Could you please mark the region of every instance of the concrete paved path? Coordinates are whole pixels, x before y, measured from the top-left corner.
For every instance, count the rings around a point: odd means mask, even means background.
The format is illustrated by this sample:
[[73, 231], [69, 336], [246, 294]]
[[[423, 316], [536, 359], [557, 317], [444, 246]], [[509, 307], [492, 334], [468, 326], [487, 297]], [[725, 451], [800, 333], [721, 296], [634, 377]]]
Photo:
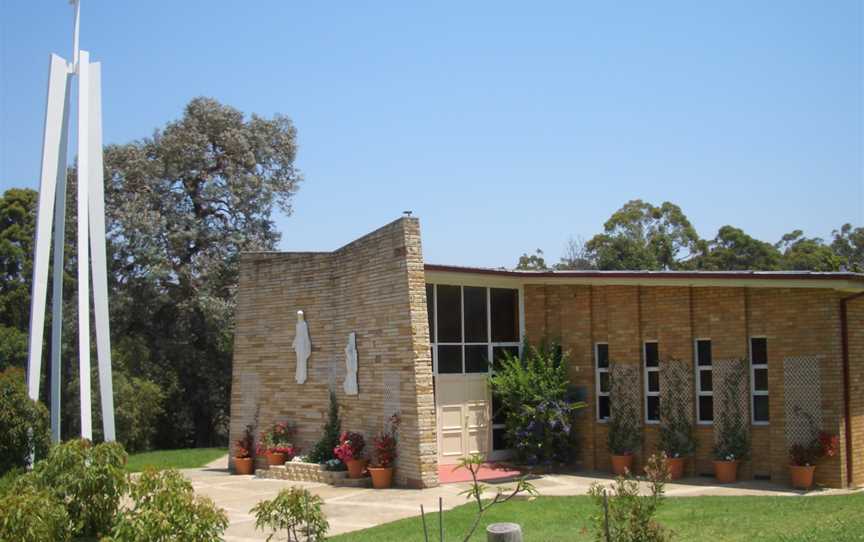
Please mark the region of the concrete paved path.
[[[227, 459], [215, 461], [203, 469], [190, 469], [182, 471], [191, 481], [196, 491], [211, 498], [228, 513], [230, 524], [225, 534], [226, 542], [264, 541], [268, 533], [254, 530], [254, 518], [248, 511], [261, 500], [273, 498], [281, 489], [294, 485], [305, 487], [325, 500], [324, 510], [330, 525], [330, 535], [368, 528], [384, 523], [418, 515], [421, 503], [429, 511], [437, 511], [438, 497], [442, 498], [445, 511], [463, 504], [467, 501], [460, 493], [469, 485], [464, 483], [448, 484], [425, 490], [390, 489], [386, 490], [339, 488], [317, 483], [259, 479], [249, 476], [230, 475], [225, 467]], [[667, 485], [667, 494], [671, 497], [709, 495], [758, 495], [795, 496], [803, 493], [767, 482], [751, 481], [722, 486], [715, 485], [712, 478], [695, 478]], [[546, 475], [532, 481], [542, 496], [568, 496], [585, 494], [593, 482], [609, 483], [610, 477], [598, 473], [591, 475]], [[850, 493], [842, 489], [809, 492], [813, 495]], [[505, 482], [501, 487], [512, 487]]]

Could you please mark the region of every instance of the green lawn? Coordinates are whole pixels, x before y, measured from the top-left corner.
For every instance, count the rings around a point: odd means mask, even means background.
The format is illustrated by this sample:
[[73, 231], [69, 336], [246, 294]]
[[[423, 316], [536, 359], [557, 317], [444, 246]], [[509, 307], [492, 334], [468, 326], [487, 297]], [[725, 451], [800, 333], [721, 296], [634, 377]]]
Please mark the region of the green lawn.
[[212, 461], [228, 453], [227, 448], [197, 448], [193, 449], [164, 450], [130, 454], [127, 465], [127, 470], [134, 472], [140, 472], [146, 467], [151, 466], [157, 468], [174, 468], [181, 469], [202, 467]]
[[[760, 541], [843, 541], [864, 540], [864, 493], [844, 496], [788, 497], [677, 497], [667, 499], [658, 515], [658, 520], [675, 532], [675, 540], [690, 541], [698, 540], [755, 542]], [[512, 501], [492, 508], [471, 540], [486, 541], [485, 524], [511, 521], [521, 524], [526, 542], [585, 541], [594, 540], [590, 516], [595, 513], [594, 505], [587, 496], [573, 497], [540, 497], [533, 501]], [[385, 540], [424, 541], [420, 518], [416, 517], [387, 524], [371, 529], [334, 537], [333, 541], [371, 542]], [[445, 541], [461, 541], [474, 516], [475, 507], [466, 505], [444, 513]], [[431, 542], [438, 542], [437, 512], [433, 515], [426, 513]], [[430, 501], [429, 509], [437, 505]]]

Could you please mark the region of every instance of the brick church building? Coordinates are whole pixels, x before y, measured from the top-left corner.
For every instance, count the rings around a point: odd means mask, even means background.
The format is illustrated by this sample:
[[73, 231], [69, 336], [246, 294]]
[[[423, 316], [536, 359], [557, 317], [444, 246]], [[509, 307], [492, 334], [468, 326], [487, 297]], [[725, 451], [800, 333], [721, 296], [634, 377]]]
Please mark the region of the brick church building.
[[[807, 411], [823, 431], [840, 436], [840, 453], [819, 463], [816, 480], [833, 488], [864, 485], [864, 275], [849, 273], [773, 272], [514, 271], [427, 264], [423, 261], [419, 220], [405, 216], [332, 252], [245, 253], [241, 260], [234, 355], [230, 429], [232, 446], [248, 424], [266, 425], [285, 420], [298, 424], [297, 444], [307, 452], [319, 436], [326, 417], [330, 389], [336, 392], [343, 413], [343, 429], [363, 432], [369, 439], [395, 411], [401, 418], [396, 484], [409, 487], [430, 487], [438, 484], [438, 466], [454, 463], [468, 453], [481, 452], [491, 460], [508, 457], [504, 429], [489, 393], [488, 377], [493, 360], [503, 352], [518, 353], [523, 342], [557, 341], [567, 354], [569, 376], [588, 402], [578, 417], [579, 465], [587, 471], [609, 469], [605, 422], [610, 410], [607, 372], [612, 361], [639, 367], [635, 396], [641, 413], [642, 458], [656, 448], [663, 391], [659, 374], [662, 359], [686, 362], [692, 383], [689, 398], [699, 448], [686, 467], [690, 475], [710, 474], [714, 436], [714, 373], [725, 359], [746, 363], [752, 456], [741, 468], [741, 477], [788, 481], [788, 447], [801, 427], [796, 412]], [[296, 355], [292, 348], [297, 310], [304, 311], [312, 344], [305, 383], [295, 382]], [[358, 394], [344, 394], [346, 340], [351, 332], [356, 334]]]

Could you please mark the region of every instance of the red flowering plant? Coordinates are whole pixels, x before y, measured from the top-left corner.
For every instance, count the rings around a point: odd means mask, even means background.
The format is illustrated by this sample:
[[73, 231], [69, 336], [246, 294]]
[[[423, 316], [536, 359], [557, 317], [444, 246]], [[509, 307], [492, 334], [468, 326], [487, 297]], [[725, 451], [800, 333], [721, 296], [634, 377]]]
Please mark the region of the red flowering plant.
[[365, 448], [365, 440], [361, 433], [347, 431], [340, 434], [339, 443], [333, 450], [334, 455], [344, 463], [356, 459], [362, 459], [363, 452]]
[[296, 427], [292, 424], [288, 422], [279, 422], [271, 426], [269, 430], [263, 431], [260, 434], [256, 452], [260, 455], [267, 453], [282, 453], [293, 457], [296, 453], [291, 441], [296, 432]]
[[385, 431], [376, 436], [373, 440], [374, 454], [374, 466], [381, 468], [392, 467], [397, 457], [397, 435], [400, 419], [398, 414], [393, 414], [389, 419]]
[[824, 457], [832, 457], [837, 454], [839, 446], [839, 436], [820, 431], [808, 444], [796, 444], [790, 447], [789, 451], [791, 464], [794, 466], [815, 466], [818, 461]]
[[248, 425], [244, 431], [243, 437], [235, 442], [235, 458], [244, 459], [253, 457], [252, 453], [255, 448], [254, 444], [253, 427], [254, 426]]

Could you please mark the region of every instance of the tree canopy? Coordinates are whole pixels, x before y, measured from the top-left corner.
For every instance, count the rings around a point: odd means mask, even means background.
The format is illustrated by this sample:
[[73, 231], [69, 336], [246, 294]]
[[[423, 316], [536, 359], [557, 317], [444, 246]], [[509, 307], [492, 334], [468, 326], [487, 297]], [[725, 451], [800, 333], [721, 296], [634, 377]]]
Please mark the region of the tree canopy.
[[[578, 238], [570, 237], [565, 245], [563, 257], [552, 268], [560, 270], [713, 270], [717, 271], [752, 270], [864, 271], [864, 228], [845, 224], [833, 233], [833, 240], [829, 243], [818, 237], [806, 237], [802, 230], [794, 230], [773, 244], [753, 238], [741, 229], [730, 225], [722, 226], [713, 239], [701, 239], [690, 221], [679, 206], [670, 202], [664, 202], [658, 206], [637, 199], [627, 202], [604, 223], [603, 230], [585, 242]], [[533, 255], [523, 254], [519, 259], [516, 269], [546, 269], [541, 248]]]
[[[133, 449], [151, 446], [177, 447], [223, 443], [227, 440], [234, 313], [240, 252], [275, 249], [281, 237], [274, 224], [274, 212], [289, 214], [302, 176], [294, 165], [297, 151], [297, 131], [288, 117], [247, 115], [209, 98], [195, 98], [185, 107], [182, 117], [156, 130], [152, 137], [104, 148], [107, 241], [108, 245], [112, 351], [115, 362], [115, 392], [125, 395], [118, 408], [118, 438]], [[25, 366], [37, 194], [34, 190], [8, 190], [0, 201], [0, 366]], [[79, 430], [73, 404], [77, 401], [77, 348], [72, 330], [77, 286], [74, 274], [67, 274], [64, 290], [64, 386], [67, 400], [63, 420], [64, 434], [72, 436]], [[75, 168], [70, 168], [67, 207], [65, 265], [70, 270], [75, 264]]]

